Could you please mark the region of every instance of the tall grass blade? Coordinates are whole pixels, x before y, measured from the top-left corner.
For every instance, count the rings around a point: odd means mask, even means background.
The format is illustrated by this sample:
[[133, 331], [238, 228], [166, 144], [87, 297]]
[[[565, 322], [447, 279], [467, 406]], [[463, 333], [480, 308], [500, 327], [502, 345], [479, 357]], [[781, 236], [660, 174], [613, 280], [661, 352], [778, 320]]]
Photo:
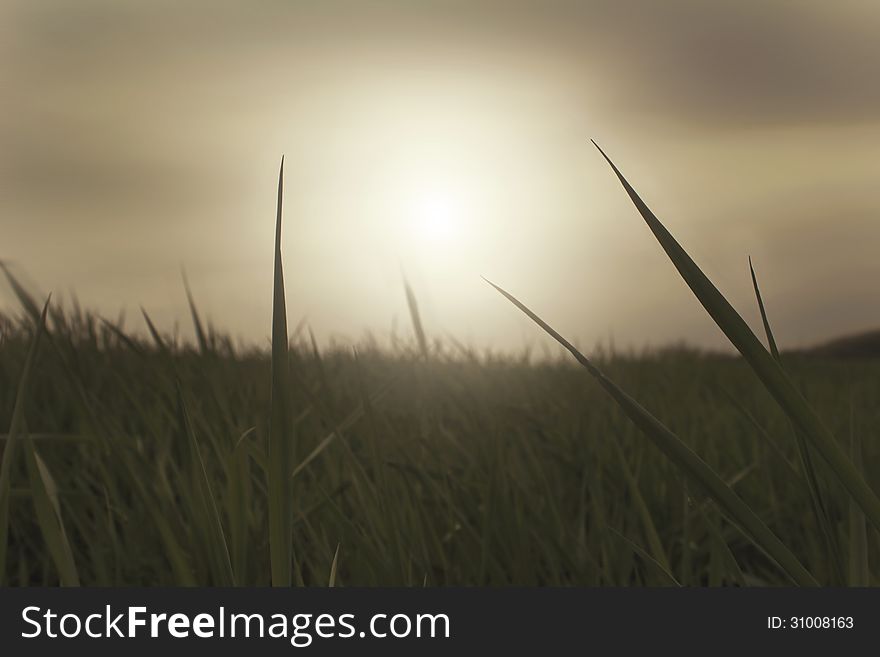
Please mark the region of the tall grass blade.
[[[802, 434], [795, 425], [794, 430], [795, 440], [817, 524], [822, 532], [829, 555], [829, 559], [836, 572], [838, 580], [842, 585], [844, 580], [841, 553], [835, 537], [835, 532], [828, 514], [827, 507], [820, 488], [810, 448]], [[779, 364], [784, 369], [776, 341], [771, 328], [751, 258], [749, 256], [749, 268], [755, 294], [771, 355]]]
[[688, 446], [671, 431], [599, 370], [593, 363], [559, 333], [512, 295], [493, 283], [486, 281], [573, 355], [578, 362], [590, 373], [621, 408], [624, 413], [664, 454], [679, 469], [696, 482], [743, 531], [759, 547], [798, 585], [817, 587], [818, 583], [793, 554], [738, 495]]
[[250, 459], [247, 448], [243, 441], [254, 429], [248, 429], [238, 440], [226, 459], [227, 479], [227, 513], [229, 520], [230, 547], [234, 573], [237, 585], [241, 587], [248, 579], [250, 546], [249, 521], [252, 498], [252, 489]]
[[0, 268], [4, 273], [17, 298], [27, 313], [36, 321], [41, 315], [39, 306], [34, 299], [25, 288], [12, 273], [7, 264], [0, 260]]
[[742, 318], [651, 211], [611, 160], [597, 144], [593, 142], [610, 166], [644, 220], [684, 280], [719, 327], [742, 355], [770, 393], [796, 426], [828, 463], [832, 471], [861, 507], [872, 524], [880, 531], [880, 500], [854, 466], [835, 438], [809, 405], [776, 361], [764, 347]]
[[207, 335], [203, 325], [194, 300], [185, 270], [181, 270], [181, 273], [189, 307], [200, 352], [200, 353], [205, 354], [209, 352], [209, 343]]
[[[865, 515], [852, 499], [849, 506], [849, 552], [848, 585], [865, 587], [870, 585], [870, 575], [868, 557], [868, 548]], [[857, 468], [862, 470], [863, 464], [861, 441], [857, 431], [851, 426], [850, 445], [851, 457]]]
[[282, 210], [284, 161], [282, 156], [279, 174], [275, 242], [271, 364], [271, 402], [268, 455], [268, 502], [271, 579], [272, 585], [285, 587], [291, 585], [292, 539], [292, 488], [290, 474], [292, 470], [293, 434], [291, 388], [289, 378], [289, 348], [281, 246], [282, 242]]
[[102, 317], [100, 319], [103, 324], [124, 344], [135, 353], [141, 356], [144, 355], [143, 349], [117, 325]]
[[33, 365], [41, 338], [45, 330], [46, 320], [49, 304], [48, 298], [39, 316], [34, 336], [30, 343], [18, 384], [10, 426], [0, 465], [0, 585], [4, 584], [6, 557], [8, 546], [9, 514], [9, 504], [11, 488], [11, 475], [18, 442], [22, 437], [25, 431], [24, 406]]
[[159, 349], [164, 352], [168, 352], [168, 346], [165, 342], [145, 309], [141, 306], [141, 311], [149, 330], [151, 336]]
[[33, 441], [26, 439], [25, 444], [26, 463], [38, 523], [51, 558], [58, 572], [61, 586], [79, 586], [80, 580], [62, 518], [56, 485], [46, 465], [35, 449]]
[[232, 566], [227, 540], [222, 525], [215, 497], [213, 493], [205, 466], [179, 382], [177, 388], [178, 403], [182, 426], [187, 438], [193, 458], [198, 467], [195, 484], [199, 506], [200, 518], [207, 526], [206, 547], [216, 563], [215, 572], [219, 580], [217, 584], [225, 586], [234, 586], [236, 581]]
[[404, 276], [403, 281], [407, 303], [414, 331], [422, 357], [427, 360], [428, 356], [428, 348], [427, 341], [419, 311], [416, 297], [407, 279]]
[[748, 259], [751, 278], [765, 333], [767, 339], [771, 354], [776, 361], [781, 363], [781, 359], [775, 338], [771, 329], [768, 317], [762, 297], [753, 265], [750, 255]]

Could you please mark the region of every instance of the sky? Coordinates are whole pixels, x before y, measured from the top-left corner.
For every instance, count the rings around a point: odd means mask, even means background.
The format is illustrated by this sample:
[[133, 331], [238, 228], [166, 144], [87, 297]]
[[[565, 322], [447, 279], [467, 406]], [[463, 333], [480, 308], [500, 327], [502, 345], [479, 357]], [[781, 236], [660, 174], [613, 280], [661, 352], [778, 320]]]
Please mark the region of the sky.
[[[598, 141], [658, 216], [755, 329], [760, 327], [746, 261], [752, 256], [778, 342], [793, 348], [880, 326], [880, 38], [880, 4], [873, 0], [728, 0], [436, 1], [429, 0], [197, 1], [0, 0], [0, 257], [36, 292], [78, 302], [141, 332], [140, 305], [165, 329], [191, 333], [180, 269], [185, 269], [200, 310], [218, 327], [246, 342], [264, 345], [270, 333], [274, 221], [278, 162], [285, 155], [284, 253], [289, 324], [306, 321], [324, 345], [411, 335], [401, 275], [406, 274], [417, 296], [428, 335], [501, 351], [548, 345], [538, 329], [480, 279], [483, 275], [509, 290], [577, 344], [637, 348], [683, 342], [718, 349], [726, 342], [676, 273], [590, 140]], [[0, 308], [13, 309], [12, 291], [0, 284]]]

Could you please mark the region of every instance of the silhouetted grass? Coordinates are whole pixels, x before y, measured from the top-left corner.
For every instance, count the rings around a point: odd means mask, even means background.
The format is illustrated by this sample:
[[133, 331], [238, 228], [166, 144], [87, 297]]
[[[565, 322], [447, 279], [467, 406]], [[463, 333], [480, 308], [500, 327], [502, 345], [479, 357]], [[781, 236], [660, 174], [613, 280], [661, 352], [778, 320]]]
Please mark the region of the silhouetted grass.
[[288, 335], [281, 250], [283, 167], [278, 186], [271, 351], [245, 350], [203, 323], [188, 284], [185, 288], [197, 338], [194, 346], [159, 331], [144, 310], [144, 329], [134, 332], [76, 307], [40, 306], [3, 266], [22, 312], [0, 316], [0, 422], [9, 432], [0, 436], [0, 575], [4, 584], [170, 585], [744, 585], [876, 583], [877, 474], [880, 463], [880, 361], [837, 361], [791, 355], [781, 361], [753, 271], [753, 280], [770, 352], [614, 168], [656, 238], [703, 305], [741, 353], [743, 358], [703, 354], [682, 349], [588, 358], [510, 294], [502, 292], [566, 348], [593, 377], [569, 363], [481, 353], [457, 343], [429, 342], [412, 289], [404, 286], [416, 338], [385, 351], [368, 342], [356, 350], [319, 350], [314, 341]]
[[[345, 350], [314, 353], [309, 344], [292, 345], [289, 400], [302, 450], [289, 498], [293, 552], [304, 583], [326, 586], [338, 545], [335, 585], [427, 584], [669, 584], [669, 578], [614, 532], [626, 537], [684, 584], [737, 584], [740, 569], [748, 583], [783, 584], [789, 579], [695, 489], [686, 493], [679, 471], [646, 441], [600, 388], [564, 362], [525, 364], [518, 358], [434, 356], [426, 364], [416, 344], [395, 354], [361, 347], [357, 357]], [[162, 351], [149, 336], [129, 335], [139, 353], [104, 325], [57, 315], [49, 329], [57, 350], [43, 342], [21, 408], [34, 444], [56, 484], [59, 509], [80, 581], [85, 584], [221, 584], [224, 580], [210, 555], [220, 549], [220, 533], [193, 519], [202, 474], [181, 431], [175, 376], [179, 381], [238, 584], [270, 584], [268, 456], [272, 364], [268, 353], [227, 352], [214, 359], [183, 343]], [[755, 513], [822, 584], [837, 581], [803, 480], [789, 469], [799, 461], [788, 421], [741, 360], [678, 351], [602, 359], [600, 368], [686, 443]], [[865, 473], [878, 472], [880, 420], [880, 363], [794, 359], [787, 363], [792, 379], [836, 432], [860, 434]], [[34, 511], [34, 491], [20, 450], [10, 470], [10, 532], [4, 579], [11, 584], [56, 584], [62, 580]], [[819, 462], [816, 467], [835, 537], [853, 558], [852, 582], [861, 582], [864, 565], [877, 548], [876, 532], [860, 530], [858, 506], [852, 510], [845, 491]], [[0, 422], [10, 427], [15, 395], [33, 332], [30, 318], [5, 329], [0, 340]], [[367, 419], [358, 377], [375, 398]], [[214, 391], [221, 391], [225, 413], [215, 411]], [[312, 399], [320, 394], [326, 410], [318, 410]]]

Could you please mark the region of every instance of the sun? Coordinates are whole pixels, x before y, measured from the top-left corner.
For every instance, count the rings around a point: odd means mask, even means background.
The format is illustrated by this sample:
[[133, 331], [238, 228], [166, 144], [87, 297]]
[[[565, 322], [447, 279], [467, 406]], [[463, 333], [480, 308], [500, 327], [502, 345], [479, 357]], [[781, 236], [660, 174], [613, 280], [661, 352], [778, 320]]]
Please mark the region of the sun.
[[411, 215], [412, 227], [417, 238], [421, 241], [434, 244], [441, 243], [447, 243], [461, 237], [461, 230], [465, 208], [461, 199], [450, 191], [435, 189], [421, 193], [415, 197], [411, 209]]

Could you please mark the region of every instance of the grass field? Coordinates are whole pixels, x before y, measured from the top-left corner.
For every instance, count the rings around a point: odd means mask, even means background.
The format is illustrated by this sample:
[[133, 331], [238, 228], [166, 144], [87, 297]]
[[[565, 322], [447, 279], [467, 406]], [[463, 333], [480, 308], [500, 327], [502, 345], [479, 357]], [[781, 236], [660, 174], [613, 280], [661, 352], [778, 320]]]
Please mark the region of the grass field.
[[767, 350], [621, 177], [639, 212], [686, 282], [742, 356], [730, 357], [675, 349], [633, 356], [606, 354], [589, 361], [536, 316], [531, 317], [576, 356], [551, 362], [477, 354], [460, 347], [433, 343], [422, 327], [409, 290], [416, 337], [389, 352], [366, 343], [357, 350], [318, 351], [304, 330], [288, 331], [280, 247], [281, 187], [279, 198], [272, 352], [242, 351], [222, 334], [206, 328], [192, 305], [197, 341], [190, 345], [160, 333], [132, 334], [87, 312], [40, 305], [11, 279], [24, 311], [0, 324], [0, 422], [7, 427], [0, 480], [0, 572], [8, 585], [511, 585], [861, 585], [877, 583], [876, 564], [880, 451], [880, 361], [778, 355], [766, 319]]

